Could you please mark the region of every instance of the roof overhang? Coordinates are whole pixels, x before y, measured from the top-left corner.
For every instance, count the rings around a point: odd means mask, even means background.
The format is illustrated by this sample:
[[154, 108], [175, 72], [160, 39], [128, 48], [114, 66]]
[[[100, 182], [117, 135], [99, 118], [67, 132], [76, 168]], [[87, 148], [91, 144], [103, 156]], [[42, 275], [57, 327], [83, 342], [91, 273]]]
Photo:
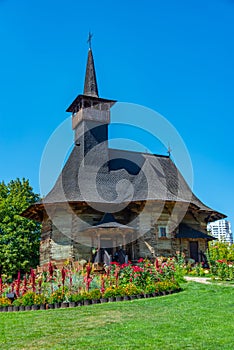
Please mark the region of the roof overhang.
[[[43, 214], [46, 210], [46, 208], [51, 208], [57, 206], [62, 206], [67, 205], [72, 206], [76, 205], [77, 206], [84, 207], [88, 205], [85, 201], [79, 201], [57, 202], [46, 202], [42, 200], [41, 201], [33, 204], [23, 211], [20, 215], [26, 218], [41, 222], [43, 221]], [[226, 218], [226, 215], [212, 210], [213, 209], [207, 210], [202, 210], [197, 206], [191, 203], [190, 203], [188, 207], [188, 203], [183, 201], [168, 201], [168, 200], [164, 203], [173, 205], [178, 202], [182, 207], [187, 205], [189, 211], [189, 208], [195, 209], [199, 213], [207, 215], [207, 220], [206, 218], [207, 223]], [[134, 201], [130, 204], [143, 204], [146, 202], [156, 203], [160, 203], [162, 200], [156, 200], [152, 199], [146, 200], [140, 200]], [[89, 205], [101, 204], [95, 202], [91, 203], [90, 201]], [[106, 202], [105, 205], [106, 208]]]
[[73, 113], [76, 107], [82, 100], [86, 100], [91, 101], [98, 104], [103, 103], [109, 103], [111, 107], [112, 106], [117, 102], [116, 100], [112, 100], [103, 98], [96, 97], [94, 96], [82, 95], [78, 95], [72, 103], [67, 109], [66, 112], [70, 112]]
[[175, 235], [175, 238], [182, 238], [199, 239], [214, 240], [217, 239], [212, 236], [207, 234], [206, 234], [203, 232], [195, 229], [185, 224], [180, 224], [179, 227], [179, 233]]

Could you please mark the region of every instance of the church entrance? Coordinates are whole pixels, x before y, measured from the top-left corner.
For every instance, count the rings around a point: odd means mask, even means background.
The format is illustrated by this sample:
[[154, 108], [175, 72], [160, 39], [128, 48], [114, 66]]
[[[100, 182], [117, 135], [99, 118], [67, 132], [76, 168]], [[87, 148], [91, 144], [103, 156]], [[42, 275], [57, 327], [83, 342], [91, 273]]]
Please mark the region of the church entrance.
[[113, 240], [110, 238], [101, 238], [100, 240], [100, 244], [101, 248], [102, 248], [107, 251], [107, 253], [113, 257]]
[[199, 261], [198, 246], [198, 242], [196, 241], [191, 241], [189, 242], [190, 248], [190, 258], [194, 260], [196, 261], [194, 262], [198, 262]]

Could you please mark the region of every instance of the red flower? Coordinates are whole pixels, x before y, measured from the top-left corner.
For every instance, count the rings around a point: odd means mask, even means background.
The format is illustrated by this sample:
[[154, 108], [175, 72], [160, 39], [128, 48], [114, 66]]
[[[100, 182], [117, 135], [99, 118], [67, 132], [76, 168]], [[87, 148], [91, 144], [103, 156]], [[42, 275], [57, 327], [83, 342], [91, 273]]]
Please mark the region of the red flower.
[[101, 293], [104, 293], [105, 291], [105, 281], [103, 277], [101, 277]]
[[141, 258], [138, 260], [138, 263], [142, 263], [144, 260], [145, 259]]
[[132, 266], [132, 268], [135, 273], [138, 272], [143, 272], [144, 270], [144, 269], [138, 266]]
[[127, 263], [125, 263], [121, 265], [121, 269], [122, 269], [129, 266], [129, 264]]
[[159, 262], [157, 258], [156, 257], [155, 264], [155, 268], [158, 269], [159, 267]]
[[50, 260], [48, 268], [50, 276], [51, 278], [53, 275], [53, 273], [54, 269], [52, 264]]
[[17, 284], [16, 293], [17, 297], [19, 297], [20, 287], [20, 271], [18, 271]]
[[35, 273], [33, 269], [31, 268], [30, 272], [31, 278], [32, 288], [33, 292], [36, 292], [35, 281]]
[[86, 269], [87, 277], [89, 277], [91, 272], [92, 268], [89, 262], [86, 266]]
[[64, 289], [65, 280], [66, 276], [66, 271], [64, 267], [63, 267], [61, 271], [62, 278], [62, 282], [63, 288]]
[[89, 290], [92, 279], [91, 278], [87, 278], [86, 281], [86, 288], [88, 292]]
[[23, 293], [24, 295], [27, 291], [27, 276], [25, 273], [24, 280], [24, 284]]

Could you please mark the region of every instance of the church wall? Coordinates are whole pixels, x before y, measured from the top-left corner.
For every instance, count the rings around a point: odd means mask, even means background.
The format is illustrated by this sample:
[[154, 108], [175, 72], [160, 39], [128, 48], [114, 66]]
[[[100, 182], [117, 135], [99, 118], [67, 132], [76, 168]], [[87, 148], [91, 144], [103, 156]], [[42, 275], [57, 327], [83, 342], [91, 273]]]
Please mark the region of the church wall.
[[158, 219], [158, 214], [155, 210], [153, 205], [148, 209], [150, 210], [139, 217], [139, 225], [138, 229], [143, 232], [148, 229], [147, 233], [146, 233], [138, 240], [139, 242], [138, 258], [141, 257], [145, 258], [146, 257], [151, 258], [153, 255], [158, 256], [170, 256], [173, 254], [172, 249], [172, 243], [173, 233], [167, 232], [167, 237], [159, 237], [159, 226], [167, 226], [169, 218], [169, 213], [165, 211], [161, 214]]
[[51, 240], [51, 256], [52, 260], [56, 260], [57, 261], [67, 259], [72, 259], [72, 241], [71, 237], [72, 231], [72, 215], [68, 209], [56, 208], [55, 212], [53, 216], [53, 222]]
[[[149, 258], [153, 256], [153, 252], [157, 256], [175, 256], [177, 253], [182, 252], [184, 253], [186, 258], [190, 258], [190, 248], [189, 241], [198, 241], [198, 251], [206, 252], [207, 246], [207, 241], [203, 239], [179, 239], [175, 238], [175, 234], [178, 232], [178, 228], [171, 232], [167, 232], [167, 237], [160, 237], [159, 230], [159, 226], [167, 226], [168, 222], [170, 218], [170, 214], [165, 208], [159, 218], [155, 214], [154, 206], [152, 206], [149, 212], [144, 213], [144, 215], [140, 216], [138, 229], [142, 231], [148, 228], [146, 227], [151, 227], [138, 241], [137, 258], [143, 257], [144, 258]], [[206, 223], [202, 221], [200, 217], [195, 213], [187, 212], [182, 222], [187, 224], [195, 229], [201, 230], [206, 233]], [[145, 240], [148, 244], [148, 247], [144, 242]]]
[[[181, 239], [181, 241], [179, 244], [179, 250], [180, 252], [185, 254], [185, 258], [188, 259], [190, 258], [190, 247], [189, 242], [193, 241], [197, 241], [198, 243], [198, 252], [199, 254], [201, 250], [204, 254], [207, 248], [207, 241], [203, 239], [195, 239], [189, 238], [191, 239]], [[200, 260], [200, 253], [199, 255], [199, 262]], [[180, 241], [179, 238], [178, 241]]]
[[43, 221], [42, 226], [41, 234], [40, 251], [40, 264], [41, 266], [45, 264], [50, 261], [51, 257], [51, 247], [50, 247], [52, 228], [52, 223], [50, 219], [46, 216]]
[[[94, 231], [92, 239], [92, 230], [87, 234], [83, 231], [86, 226], [87, 229], [87, 223], [92, 226], [99, 222], [103, 216], [99, 213], [95, 213], [87, 211], [83, 212], [81, 208], [77, 207], [76, 209], [70, 210], [71, 209], [58, 208], [54, 211], [53, 224], [49, 218], [45, 216], [42, 226], [42, 230], [40, 250], [40, 264], [41, 266], [51, 261], [64, 261], [68, 259], [79, 260], [84, 259], [88, 261], [91, 257], [91, 247], [97, 247], [98, 240]], [[171, 214], [165, 209], [159, 218], [154, 206], [150, 206], [143, 214], [138, 216], [136, 228], [138, 232], [146, 232], [136, 240], [136, 236], [134, 235], [131, 243], [127, 242], [127, 250], [131, 253], [130, 260], [136, 260], [141, 257], [146, 258], [151, 258], [154, 256], [173, 256], [182, 251], [188, 259], [190, 255], [190, 249], [189, 242], [194, 239], [175, 239], [176, 230], [167, 233], [166, 237], [159, 237], [159, 226], [167, 226]], [[199, 221], [195, 220], [191, 213], [187, 213], [183, 221], [196, 229], [201, 229]], [[114, 246], [123, 245], [123, 237], [117, 237], [114, 231], [109, 233], [113, 240]], [[207, 242], [202, 239], [195, 239], [198, 243], [198, 251], [206, 252]], [[119, 222], [126, 222], [126, 211], [122, 216], [122, 221], [119, 213], [116, 217]]]

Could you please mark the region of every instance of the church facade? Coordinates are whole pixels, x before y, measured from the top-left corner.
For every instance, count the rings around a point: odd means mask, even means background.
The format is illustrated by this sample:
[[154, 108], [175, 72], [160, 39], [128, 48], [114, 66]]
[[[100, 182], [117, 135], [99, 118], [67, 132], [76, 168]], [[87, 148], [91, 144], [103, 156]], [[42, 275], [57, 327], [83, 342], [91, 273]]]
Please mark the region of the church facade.
[[[116, 101], [99, 97], [93, 55], [89, 48], [83, 95], [78, 95], [66, 111], [72, 114], [72, 127], [74, 131], [74, 147], [66, 163], [53, 188], [43, 200], [31, 206], [21, 214], [26, 218], [42, 222], [42, 227], [40, 249], [40, 266], [44, 265], [51, 261], [61, 265], [67, 260], [77, 261], [82, 259], [89, 260], [93, 259], [92, 253], [94, 249], [105, 251], [110, 263], [120, 250], [124, 251], [129, 260], [135, 261], [141, 257], [172, 256], [183, 252], [187, 258], [191, 258], [197, 261], [201, 261], [209, 240], [213, 239], [206, 231], [207, 223], [226, 217], [224, 215], [206, 206], [195, 196], [169, 156], [150, 154], [108, 148], [108, 126], [111, 121], [111, 108]], [[100, 254], [99, 261], [104, 258]]]

